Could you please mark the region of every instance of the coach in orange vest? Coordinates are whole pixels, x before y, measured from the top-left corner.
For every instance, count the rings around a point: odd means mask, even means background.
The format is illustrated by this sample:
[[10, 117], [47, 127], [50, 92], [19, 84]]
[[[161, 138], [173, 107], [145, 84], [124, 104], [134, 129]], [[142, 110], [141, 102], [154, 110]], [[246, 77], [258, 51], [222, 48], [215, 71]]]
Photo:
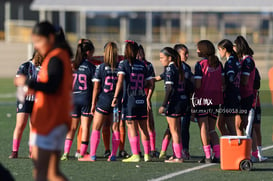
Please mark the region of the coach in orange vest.
[[30, 140], [30, 144], [32, 147], [32, 157], [34, 164], [34, 179], [38, 181], [51, 180], [68, 180], [60, 171], [59, 166], [60, 155], [69, 126], [70, 128], [71, 119], [70, 115], [72, 106], [71, 104], [72, 86], [72, 74], [70, 57], [72, 57], [72, 52], [68, 44], [65, 39], [62, 29], [54, 27], [50, 22], [42, 22], [35, 25], [32, 32], [32, 38], [35, 49], [45, 58], [38, 76], [38, 83], [32, 80], [28, 80], [24, 77], [19, 77], [15, 79], [15, 84], [18, 86], [25, 86], [25, 90], [29, 89], [35, 91], [35, 97], [36, 97], [31, 118], [32, 128], [32, 132]]

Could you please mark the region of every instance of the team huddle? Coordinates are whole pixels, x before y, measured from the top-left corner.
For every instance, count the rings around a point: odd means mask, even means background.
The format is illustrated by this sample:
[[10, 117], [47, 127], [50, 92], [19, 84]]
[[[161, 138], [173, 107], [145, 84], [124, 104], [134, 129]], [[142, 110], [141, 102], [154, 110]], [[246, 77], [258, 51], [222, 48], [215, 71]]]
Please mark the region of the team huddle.
[[[160, 61], [165, 71], [156, 77], [153, 65], [145, 59], [144, 48], [136, 42], [131, 40], [126, 40], [124, 56], [118, 55], [118, 45], [114, 42], [107, 42], [104, 47], [104, 55], [95, 57], [95, 47], [91, 41], [87, 39], [79, 40], [74, 58], [61, 27], [57, 28], [48, 22], [40, 22], [33, 28], [32, 37], [35, 51], [32, 59], [20, 66], [15, 79], [15, 84], [24, 94], [24, 101], [17, 100], [17, 121], [13, 137], [13, 149], [10, 158], [17, 158], [22, 133], [30, 117], [31, 123], [29, 156], [34, 160], [34, 178], [61, 178], [66, 179], [59, 169], [57, 160], [68, 160], [74, 137], [77, 132], [77, 150], [75, 157], [80, 161], [96, 161], [97, 149], [101, 138], [101, 129], [105, 150], [104, 155], [108, 161], [116, 161], [117, 157], [122, 158], [122, 162], [140, 162], [143, 155], [145, 163], [155, 158], [164, 159], [166, 163], [181, 163], [186, 159], [190, 159], [189, 146], [189, 129], [191, 121], [198, 122], [203, 149], [205, 156], [199, 163], [220, 163], [220, 152], [219, 137], [215, 129], [216, 125], [222, 135], [243, 135], [248, 122], [248, 116], [251, 109], [255, 109], [255, 113], [252, 136], [254, 141], [252, 151], [253, 161], [263, 161], [268, 158], [262, 156], [261, 149], [261, 133], [260, 129], [261, 115], [261, 110], [259, 98], [260, 76], [253, 58], [254, 53], [243, 36], [238, 36], [234, 42], [224, 39], [218, 43], [217, 47], [221, 59], [225, 60], [224, 66], [216, 55], [215, 45], [208, 40], [202, 40], [197, 43], [197, 53], [200, 59], [196, 64], [192, 72], [191, 68], [186, 62], [189, 56], [189, 50], [185, 44], [177, 44], [173, 47], [165, 47], [159, 53]], [[168, 126], [163, 137], [161, 150], [157, 153], [156, 146], [156, 133], [151, 101], [156, 82], [164, 80], [165, 95], [158, 112], [167, 118]], [[130, 156], [124, 149], [126, 134], [126, 123], [131, 152]], [[171, 139], [173, 154], [169, 157], [165, 154]], [[142, 142], [144, 153], [141, 152], [140, 142]], [[91, 148], [88, 154], [88, 144]], [[63, 156], [59, 155], [63, 149]], [[112, 145], [110, 150], [110, 141]]]

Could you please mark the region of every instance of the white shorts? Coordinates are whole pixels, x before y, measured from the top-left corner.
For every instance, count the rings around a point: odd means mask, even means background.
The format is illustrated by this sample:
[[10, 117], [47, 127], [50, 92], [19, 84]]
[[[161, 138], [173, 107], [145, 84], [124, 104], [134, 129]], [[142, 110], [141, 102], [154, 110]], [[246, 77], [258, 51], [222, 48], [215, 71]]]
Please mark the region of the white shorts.
[[29, 145], [32, 146], [36, 146], [43, 149], [53, 151], [59, 151], [63, 150], [63, 148], [67, 132], [68, 132], [68, 129], [66, 125], [62, 124], [53, 129], [48, 135], [42, 135], [35, 133], [31, 133], [30, 138]]

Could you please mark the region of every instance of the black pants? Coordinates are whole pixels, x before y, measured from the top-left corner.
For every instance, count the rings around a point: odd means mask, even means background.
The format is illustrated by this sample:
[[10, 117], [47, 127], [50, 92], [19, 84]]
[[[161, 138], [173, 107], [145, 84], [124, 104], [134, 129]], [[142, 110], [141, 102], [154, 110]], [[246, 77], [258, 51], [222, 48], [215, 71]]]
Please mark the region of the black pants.
[[189, 135], [190, 121], [191, 115], [189, 114], [186, 115], [181, 117], [181, 134], [182, 140], [183, 150], [189, 150], [189, 146], [190, 134]]

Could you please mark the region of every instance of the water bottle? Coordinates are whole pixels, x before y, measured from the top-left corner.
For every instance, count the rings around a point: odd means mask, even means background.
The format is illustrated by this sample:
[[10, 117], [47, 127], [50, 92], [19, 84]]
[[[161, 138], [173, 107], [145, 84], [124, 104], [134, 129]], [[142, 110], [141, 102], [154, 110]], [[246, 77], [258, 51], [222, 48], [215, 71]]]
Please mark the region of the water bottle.
[[113, 110], [113, 122], [119, 122], [119, 110], [117, 105], [116, 105]]

